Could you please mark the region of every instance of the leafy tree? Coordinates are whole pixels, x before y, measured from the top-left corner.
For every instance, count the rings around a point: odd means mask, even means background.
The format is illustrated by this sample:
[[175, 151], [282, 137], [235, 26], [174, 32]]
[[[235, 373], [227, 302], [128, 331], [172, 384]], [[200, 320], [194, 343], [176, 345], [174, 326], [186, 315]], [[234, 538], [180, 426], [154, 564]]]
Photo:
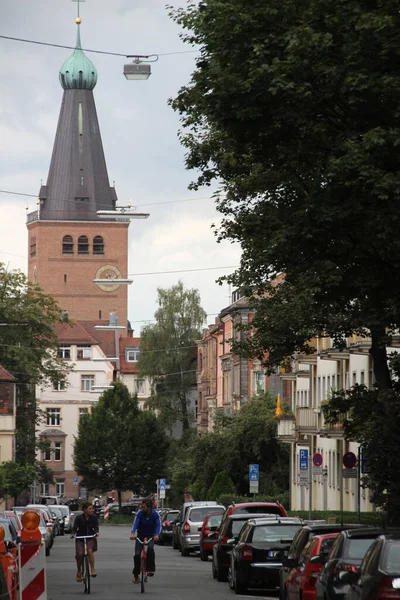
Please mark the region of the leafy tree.
[[113, 389], [104, 392], [90, 414], [83, 415], [78, 426], [78, 434], [74, 443], [74, 462], [76, 470], [84, 479], [90, 489], [108, 490], [113, 489], [117, 490], [119, 504], [121, 504], [121, 491], [131, 490], [139, 494], [147, 494], [153, 490], [157, 478], [165, 472], [165, 464], [168, 442], [161, 424], [153, 412], [139, 410], [136, 396], [131, 395], [126, 386], [119, 382], [114, 382]]
[[[186, 30], [185, 41], [200, 46], [200, 54], [190, 83], [181, 89], [171, 106], [181, 114], [183, 126], [182, 141], [187, 150], [186, 166], [201, 171], [193, 187], [219, 180], [227, 195], [217, 202], [224, 219], [217, 238], [240, 242], [243, 250], [240, 268], [230, 280], [249, 291], [255, 311], [254, 336], [249, 336], [241, 349], [245, 354], [265, 359], [271, 369], [296, 351], [312, 352], [307, 340], [322, 332], [332, 337], [339, 348], [350, 333], [369, 335], [377, 390], [368, 392], [356, 388], [346, 399], [357, 403], [362, 414], [378, 402], [394, 430], [400, 428], [400, 419], [396, 412], [398, 388], [388, 366], [387, 349], [400, 322], [400, 245], [398, 233], [400, 220], [399, 185], [400, 74], [396, 64], [400, 39], [400, 16], [397, 3], [390, 0], [374, 2], [315, 0], [256, 0], [250, 4], [242, 0], [210, 0], [171, 12], [174, 19]], [[376, 497], [383, 507], [394, 503], [389, 513], [399, 512], [400, 497], [382, 468]], [[285, 273], [284, 284], [274, 287], [269, 283], [278, 273]], [[369, 446], [371, 460], [380, 460], [379, 444]], [[400, 455], [395, 451], [391, 464], [393, 473], [400, 470]]]
[[7, 461], [0, 464], [0, 495], [3, 500], [10, 496], [15, 501], [26, 490], [30, 487], [35, 476], [35, 468], [29, 465], [21, 465], [13, 461]]
[[215, 476], [214, 481], [211, 487], [208, 492], [208, 499], [212, 500], [219, 499], [221, 495], [226, 494], [236, 494], [236, 487], [229, 475], [226, 471], [221, 471]]
[[185, 289], [181, 281], [170, 288], [158, 288], [158, 308], [155, 314], [156, 323], [147, 325], [141, 331], [141, 349], [139, 361], [139, 368], [141, 375], [149, 377], [152, 383], [152, 394], [151, 405], [159, 410], [164, 423], [171, 426], [178, 420], [182, 423], [184, 433], [188, 430], [194, 420], [189, 410], [189, 401], [190, 393], [196, 383], [196, 367], [197, 355], [195, 343], [200, 337], [200, 331], [206, 317], [205, 311], [201, 308], [199, 292], [195, 289]]

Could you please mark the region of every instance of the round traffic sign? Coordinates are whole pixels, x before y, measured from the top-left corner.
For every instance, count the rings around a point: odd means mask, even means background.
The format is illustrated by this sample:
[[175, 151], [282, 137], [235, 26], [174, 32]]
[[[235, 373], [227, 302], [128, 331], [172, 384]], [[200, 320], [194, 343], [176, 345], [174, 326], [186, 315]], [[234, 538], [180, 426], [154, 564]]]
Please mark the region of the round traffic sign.
[[343, 455], [342, 462], [345, 468], [351, 469], [355, 467], [357, 463], [357, 459], [356, 455], [352, 452], [348, 452]]
[[316, 467], [321, 467], [323, 463], [323, 456], [319, 453], [315, 453], [313, 456], [313, 465]]

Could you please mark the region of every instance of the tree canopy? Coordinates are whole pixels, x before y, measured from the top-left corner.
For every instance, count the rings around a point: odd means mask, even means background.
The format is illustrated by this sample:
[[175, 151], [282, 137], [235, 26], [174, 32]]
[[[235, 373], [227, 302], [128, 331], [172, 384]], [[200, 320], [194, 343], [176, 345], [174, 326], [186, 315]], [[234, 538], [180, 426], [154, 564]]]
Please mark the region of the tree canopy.
[[78, 434], [74, 443], [74, 467], [83, 478], [89, 489], [117, 490], [120, 504], [122, 491], [131, 490], [139, 495], [151, 493], [155, 488], [156, 479], [164, 475], [168, 442], [163, 427], [153, 412], [139, 410], [137, 398], [130, 394], [126, 386], [120, 382], [113, 382], [113, 389], [104, 391], [97, 404], [93, 406], [91, 413], [81, 416], [78, 427]]
[[[386, 359], [387, 332], [398, 326], [400, 301], [399, 180], [400, 73], [397, 67], [400, 38], [400, 15], [396, 1], [373, 2], [317, 0], [254, 0], [210, 0], [172, 11], [172, 18], [185, 29], [184, 40], [201, 48], [191, 80], [172, 101], [173, 108], [180, 113], [184, 129], [180, 137], [187, 151], [186, 166], [201, 172], [193, 187], [218, 181], [226, 195], [217, 202], [224, 219], [217, 236], [241, 243], [243, 251], [240, 268], [230, 280], [251, 290], [256, 311], [254, 337], [248, 339], [247, 350], [251, 355], [267, 349], [269, 364], [277, 364], [294, 351], [307, 349], [307, 340], [322, 330], [338, 339], [349, 333], [371, 331], [375, 376], [380, 390], [392, 387]], [[285, 284], [272, 289], [269, 284], [276, 274], [284, 272]]]
[[155, 313], [155, 323], [146, 325], [141, 332], [141, 341], [139, 363], [140, 375], [150, 377], [152, 385], [152, 396], [150, 404], [159, 410], [161, 417], [166, 425], [171, 426], [177, 421], [181, 421], [184, 431], [188, 430], [194, 420], [194, 415], [190, 413], [190, 392], [196, 384], [196, 375], [197, 353], [195, 341], [200, 338], [200, 331], [206, 317], [206, 312], [201, 308], [199, 292], [195, 289], [185, 289], [182, 282], [178, 283], [170, 288], [158, 288], [158, 308]]

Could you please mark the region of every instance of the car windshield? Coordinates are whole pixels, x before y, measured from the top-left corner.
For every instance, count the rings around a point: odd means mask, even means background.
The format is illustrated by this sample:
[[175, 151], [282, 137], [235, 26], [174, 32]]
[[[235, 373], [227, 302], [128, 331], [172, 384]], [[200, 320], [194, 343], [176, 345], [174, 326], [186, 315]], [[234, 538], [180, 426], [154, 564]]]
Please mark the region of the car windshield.
[[54, 516], [62, 518], [62, 514], [60, 510], [57, 509], [59, 508], [53, 508], [52, 506], [51, 511], [51, 515]]
[[244, 525], [245, 524], [246, 524], [248, 519], [241, 519], [239, 520], [231, 520], [231, 524], [230, 524], [228, 532], [228, 536], [232, 535], [234, 537], [238, 537]]
[[63, 515], [68, 516], [69, 514], [69, 510], [68, 506], [64, 506], [60, 505], [61, 506], [57, 506], [57, 508]]
[[176, 520], [178, 514], [179, 514], [177, 510], [176, 512], [170, 512], [166, 513], [166, 514], [164, 518], [165, 521], [172, 521]]
[[400, 576], [400, 540], [395, 540], [397, 541], [388, 542], [384, 550], [381, 567], [387, 574], [393, 575]]
[[282, 540], [292, 540], [294, 536], [297, 532], [302, 526], [301, 524], [290, 524], [285, 525], [282, 524], [278, 525], [265, 525], [255, 526], [253, 533], [252, 542], [276, 542]]
[[349, 538], [345, 547], [343, 555], [343, 558], [353, 560], [361, 560], [364, 556], [369, 548], [375, 540], [375, 538], [371, 539], [365, 538], [357, 539], [353, 538]]
[[11, 521], [14, 526], [14, 527], [17, 531], [20, 529], [20, 525], [16, 516], [12, 515], [8, 515], [7, 518]]
[[222, 513], [219, 515], [214, 515], [209, 517], [208, 522], [208, 527], [219, 527], [221, 523], [222, 517]]
[[203, 522], [206, 516], [211, 513], [214, 512], [219, 512], [223, 513], [224, 509], [223, 507], [212, 507], [208, 506], [210, 507], [202, 507], [196, 508], [191, 510], [189, 514], [189, 520], [193, 522]]

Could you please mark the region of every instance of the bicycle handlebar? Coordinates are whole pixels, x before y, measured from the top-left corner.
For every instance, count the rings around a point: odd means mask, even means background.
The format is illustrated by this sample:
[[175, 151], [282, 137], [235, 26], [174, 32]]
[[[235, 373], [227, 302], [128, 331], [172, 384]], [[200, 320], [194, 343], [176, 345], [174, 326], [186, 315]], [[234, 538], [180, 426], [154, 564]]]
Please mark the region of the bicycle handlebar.
[[76, 538], [74, 539], [90, 539], [98, 536], [96, 535], [98, 534], [93, 534], [95, 535], [81, 536], [72, 536]]
[[153, 537], [145, 539], [144, 541], [140, 540], [136, 535], [135, 539], [141, 543], [141, 544], [146, 545], [151, 541], [153, 540]]

